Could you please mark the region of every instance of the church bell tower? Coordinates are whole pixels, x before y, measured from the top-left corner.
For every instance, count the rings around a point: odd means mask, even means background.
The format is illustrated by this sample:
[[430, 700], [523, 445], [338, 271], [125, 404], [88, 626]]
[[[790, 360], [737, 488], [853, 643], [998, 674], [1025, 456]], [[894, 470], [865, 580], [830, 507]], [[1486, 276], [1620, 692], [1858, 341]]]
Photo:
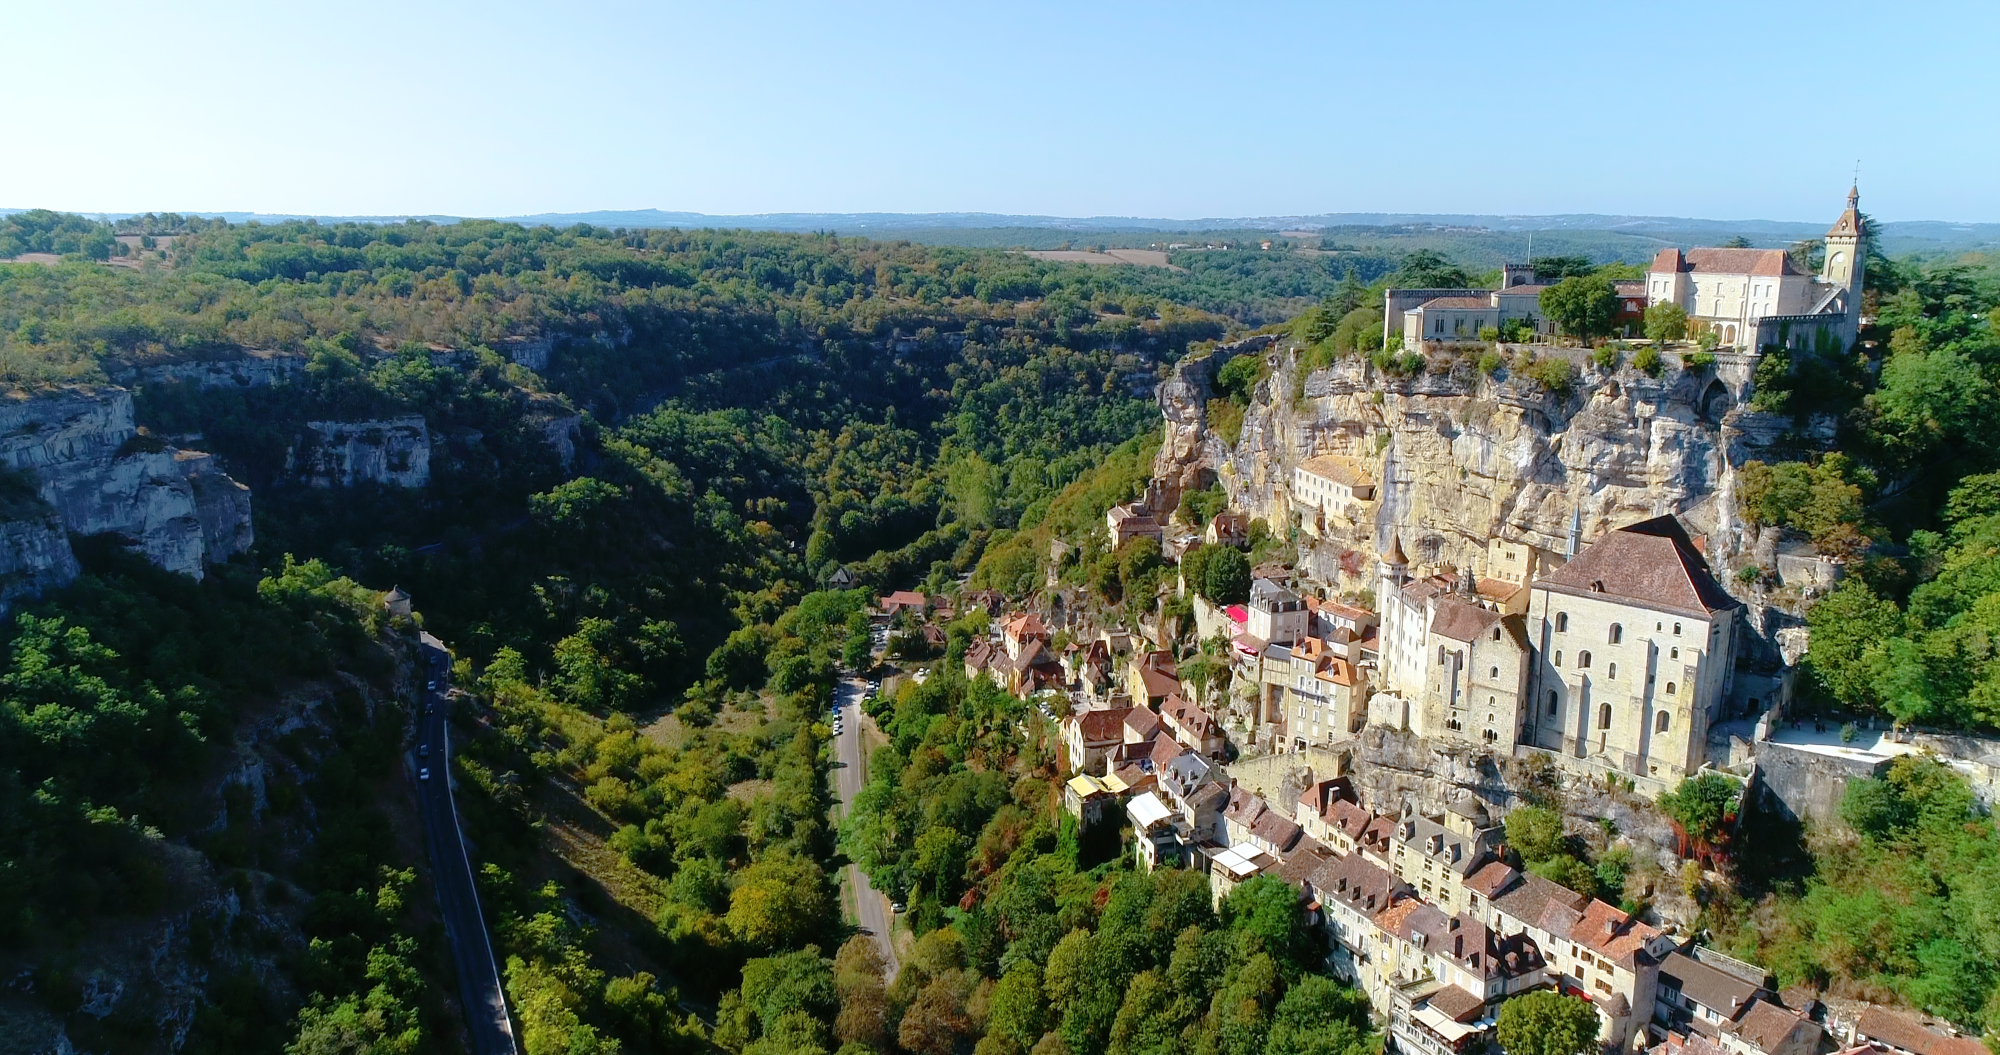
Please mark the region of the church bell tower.
[[1859, 313], [1864, 266], [1865, 236], [1862, 219], [1858, 209], [1858, 187], [1850, 189], [1845, 210], [1825, 236], [1825, 258], [1821, 275], [1822, 281], [1847, 290], [1846, 306], [1849, 313]]

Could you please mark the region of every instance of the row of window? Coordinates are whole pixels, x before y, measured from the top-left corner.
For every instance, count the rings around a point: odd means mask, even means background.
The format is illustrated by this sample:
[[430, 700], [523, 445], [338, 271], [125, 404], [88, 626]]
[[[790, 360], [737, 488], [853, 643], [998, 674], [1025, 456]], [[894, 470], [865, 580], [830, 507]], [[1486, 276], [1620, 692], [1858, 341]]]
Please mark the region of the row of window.
[[[1623, 631], [1622, 624], [1614, 623], [1608, 627], [1608, 644], [1621, 644]], [[1555, 616], [1555, 631], [1559, 633], [1566, 633], [1568, 629], [1568, 617], [1566, 612], [1558, 612]], [[1679, 637], [1683, 631], [1683, 623], [1675, 622], [1672, 626], [1672, 634]], [[1664, 627], [1664, 622], [1656, 624], [1656, 631], [1662, 631]], [[1495, 640], [1498, 639], [1496, 630]]]
[[[1556, 719], [1560, 712], [1560, 696], [1558, 691], [1550, 689], [1547, 698], [1547, 715], [1550, 720]], [[1597, 727], [1601, 730], [1609, 730], [1612, 718], [1612, 709], [1610, 703], [1601, 703], [1599, 707]], [[1661, 709], [1655, 714], [1654, 733], [1665, 733], [1670, 729], [1671, 721], [1670, 712]], [[1671, 696], [1675, 691], [1675, 684], [1670, 681], [1667, 685], [1667, 691]]]

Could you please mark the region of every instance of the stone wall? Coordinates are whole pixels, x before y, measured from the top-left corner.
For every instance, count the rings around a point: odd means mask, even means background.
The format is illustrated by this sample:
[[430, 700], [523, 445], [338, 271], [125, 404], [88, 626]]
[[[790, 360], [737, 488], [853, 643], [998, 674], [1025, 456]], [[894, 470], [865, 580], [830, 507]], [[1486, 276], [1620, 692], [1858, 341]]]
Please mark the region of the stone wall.
[[1756, 768], [1746, 800], [1756, 808], [1773, 810], [1780, 816], [1790, 820], [1807, 820], [1824, 823], [1838, 819], [1839, 807], [1848, 780], [1877, 777], [1886, 771], [1890, 760], [1846, 759], [1799, 749], [1767, 740], [1756, 745]]

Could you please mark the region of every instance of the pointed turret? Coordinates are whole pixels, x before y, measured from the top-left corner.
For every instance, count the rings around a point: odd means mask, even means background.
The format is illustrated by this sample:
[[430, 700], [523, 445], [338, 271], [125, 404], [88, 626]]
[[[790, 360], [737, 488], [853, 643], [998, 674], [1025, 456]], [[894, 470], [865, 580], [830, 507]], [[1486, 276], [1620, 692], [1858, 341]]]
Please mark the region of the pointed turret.
[[1400, 541], [1400, 531], [1392, 532], [1389, 548], [1380, 555], [1384, 563], [1407, 567], [1408, 561]]
[[1865, 223], [1858, 210], [1858, 187], [1851, 187], [1845, 209], [1825, 236], [1825, 257], [1820, 281], [1848, 290], [1849, 311], [1857, 311], [1863, 278]]

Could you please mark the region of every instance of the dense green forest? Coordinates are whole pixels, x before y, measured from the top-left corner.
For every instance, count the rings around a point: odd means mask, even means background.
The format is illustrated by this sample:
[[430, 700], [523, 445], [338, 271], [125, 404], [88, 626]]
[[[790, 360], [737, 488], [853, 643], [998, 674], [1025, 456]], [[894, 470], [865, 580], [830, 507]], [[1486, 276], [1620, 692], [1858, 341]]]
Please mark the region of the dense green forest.
[[[397, 763], [407, 718], [397, 701], [413, 623], [386, 617], [379, 592], [400, 584], [459, 657], [462, 806], [485, 865], [481, 891], [528, 1052], [925, 1053], [1357, 1055], [1373, 1045], [1363, 1000], [1313, 973], [1287, 888], [1248, 883], [1218, 908], [1185, 872], [1143, 876], [1062, 819], [1050, 726], [1023, 703], [943, 668], [873, 705], [890, 744], [873, 752], [862, 797], [837, 834], [829, 822], [827, 705], [841, 664], [866, 660], [869, 591], [970, 582], [1020, 595], [1041, 583], [1055, 539], [1085, 540], [1107, 506], [1140, 493], [1154, 456], [1152, 386], [1176, 360], [1251, 325], [1295, 340], [1308, 367], [1359, 354], [1394, 372], [1426, 369], [1378, 346], [1383, 285], [1478, 286], [1481, 261], [1417, 248], [1176, 253], [1177, 270], [1046, 263], [1011, 253], [815, 235], [531, 228], [497, 223], [242, 226], [163, 215], [109, 225], [46, 212], [0, 218], [0, 254], [57, 253], [58, 264], [0, 264], [0, 373], [16, 388], [135, 383], [140, 425], [212, 451], [255, 492], [257, 549], [198, 584], [159, 572], [100, 540], [77, 540], [85, 577], [21, 611], [0, 638], [0, 952], [39, 964], [32, 993], [83, 1044], [142, 1051], [153, 1024], [84, 1015], [83, 955], [107, 930], [185, 909], [190, 890], [224, 891], [246, 915], [192, 936], [208, 977], [185, 1051], [445, 1051], [457, 1042], [435, 918], [413, 841], [372, 837], [413, 826]], [[1863, 347], [1768, 358], [1758, 407], [1794, 420], [1798, 458], [1745, 469], [1742, 515], [1850, 556], [1854, 574], [1815, 607], [1805, 693], [1821, 709], [1936, 725], [1999, 726], [2000, 467], [1985, 439], [2000, 430], [2000, 273], [1992, 260], [1877, 259]], [[1700, 895], [1718, 940], [1799, 980], [1902, 996], [1963, 1023], [1999, 1022], [2000, 947], [1987, 932], [1992, 825], [1957, 778], [1910, 765], [1851, 789], [1842, 830], [1781, 833], [1796, 851]], [[413, 416], [436, 437], [426, 489], [304, 487], [286, 457], [308, 422]], [[887, 988], [867, 941], [844, 941], [834, 869], [849, 859], [907, 904], [916, 949]], [[1103, 606], [1136, 618], [1172, 574], [1156, 547], [1083, 544], [1053, 570]], [[303, 773], [252, 798], [226, 779], [232, 743], [308, 685], [333, 704], [282, 748]], [[1626, 861], [1572, 839], [1530, 839], [1536, 806], [1520, 822], [1537, 870], [1616, 901], [1636, 897]], [[134, 371], [252, 349], [302, 357], [288, 384], [200, 389]], [[1226, 433], [1270, 367], [1246, 356], [1218, 374], [1210, 423]], [[1198, 555], [1200, 593], [1232, 600], [1248, 582], [1245, 562]], [[1625, 273], [1581, 254], [1541, 261], [1553, 272], [1600, 279]], [[546, 370], [512, 361], [522, 339], [549, 341]], [[951, 657], [984, 627], [972, 614], [948, 627]], [[1284, 542], [1259, 524], [1252, 560], [1282, 555]], [[548, 430], [575, 421], [568, 462]], [[864, 589], [822, 588], [844, 566]], [[1219, 498], [1202, 491], [1185, 500], [1196, 518]]]
[[[199, 587], [97, 552], [89, 575], [14, 630], [14, 665], [93, 679], [74, 689], [23, 681], [9, 718], [34, 735], [11, 740], [0, 878], [22, 893], [3, 939], [15, 950], [49, 950], [161, 909], [191, 879], [164, 866], [179, 844], [197, 847], [206, 873], [280, 920], [290, 910], [309, 945], [212, 991], [190, 1050], [447, 1050], [457, 1029], [429, 996], [446, 975], [409, 848], [344, 845], [342, 832], [399, 816], [392, 785], [403, 718], [384, 709], [334, 716], [314, 783], [284, 795], [314, 821], [297, 826], [231, 805], [222, 836], [200, 835], [230, 740], [278, 696], [310, 678], [389, 677], [404, 629], [383, 624], [376, 597], [393, 582], [415, 594], [424, 623], [458, 651], [474, 739], [457, 760], [508, 990], [529, 1051], [688, 1050], [775, 1042], [700, 1026], [688, 1009], [736, 1004], [766, 963], [838, 947], [823, 716], [838, 656], [851, 653], [861, 593], [812, 592], [843, 564], [874, 588], [941, 583], [1046, 513], [1056, 494], [1156, 420], [1148, 395], [1163, 365], [1235, 324], [1197, 304], [1282, 299], [1238, 275], [1178, 287], [1179, 301], [1105, 271], [1002, 254], [808, 236], [533, 229], [494, 224], [243, 228], [163, 216], [132, 225], [162, 248], [129, 267], [84, 241], [110, 232], [72, 217], [26, 214], [6, 219], [8, 249], [69, 253], [64, 264], [0, 266], [0, 368], [17, 387], [130, 380], [133, 368], [259, 349], [303, 355], [303, 372], [287, 384], [244, 388], [141, 382], [139, 424], [157, 436], [195, 436], [255, 491], [258, 550]], [[305, 422], [421, 415], [440, 443], [422, 496], [375, 484], [333, 491], [300, 485], [285, 460]], [[190, 614], [135, 598], [98, 617], [121, 629], [157, 606], [155, 637], [101, 634], [80, 607], [130, 579], [204, 609]], [[579, 822], [611, 856], [579, 871], [553, 863], [549, 828]], [[494, 350], [516, 335], [552, 339], [548, 369], [531, 373]], [[574, 463], [565, 467], [544, 426], [579, 419]], [[72, 982], [49, 976], [50, 1009], [76, 1026]], [[249, 638], [272, 645], [253, 667], [232, 647]], [[71, 712], [40, 700], [84, 696]]]

